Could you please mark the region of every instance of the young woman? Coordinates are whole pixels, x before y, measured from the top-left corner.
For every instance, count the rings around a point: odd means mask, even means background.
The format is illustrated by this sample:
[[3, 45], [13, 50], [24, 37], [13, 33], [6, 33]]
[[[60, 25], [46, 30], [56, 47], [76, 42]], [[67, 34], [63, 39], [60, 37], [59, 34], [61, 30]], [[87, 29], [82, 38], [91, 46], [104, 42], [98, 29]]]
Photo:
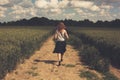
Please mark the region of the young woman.
[[54, 49], [53, 53], [56, 53], [58, 56], [58, 66], [60, 66], [62, 61], [63, 61], [63, 56], [66, 50], [66, 39], [70, 39], [69, 38], [67, 31], [66, 32], [66, 27], [63, 22], [59, 22], [61, 23], [58, 23], [57, 28], [54, 35], [54, 40], [56, 40], [55, 48]]

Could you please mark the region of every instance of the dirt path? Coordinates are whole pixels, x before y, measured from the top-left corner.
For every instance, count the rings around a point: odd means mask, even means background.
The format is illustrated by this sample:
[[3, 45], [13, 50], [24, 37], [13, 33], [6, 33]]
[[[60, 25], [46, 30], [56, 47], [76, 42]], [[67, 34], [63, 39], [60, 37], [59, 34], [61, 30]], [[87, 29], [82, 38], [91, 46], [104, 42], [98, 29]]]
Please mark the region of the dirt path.
[[110, 72], [114, 74], [114, 75], [120, 79], [120, 69], [118, 69], [114, 67], [111, 65], [110, 68]]
[[39, 51], [36, 51], [34, 55], [30, 57], [30, 59], [25, 60], [25, 62], [24, 63], [17, 66], [16, 70], [15, 70], [12, 72], [7, 74], [5, 78], [5, 80], [87, 80], [84, 78], [82, 78], [78, 75], [80, 74], [80, 70], [86, 70], [85, 66], [81, 65], [81, 63], [78, 55], [78, 51], [75, 50], [72, 46], [68, 45], [67, 46], [67, 50], [64, 56], [64, 59], [61, 66], [56, 66], [57, 60], [57, 55], [52, 53], [54, 46], [54, 42], [52, 41], [52, 37], [50, 37], [43, 45]]

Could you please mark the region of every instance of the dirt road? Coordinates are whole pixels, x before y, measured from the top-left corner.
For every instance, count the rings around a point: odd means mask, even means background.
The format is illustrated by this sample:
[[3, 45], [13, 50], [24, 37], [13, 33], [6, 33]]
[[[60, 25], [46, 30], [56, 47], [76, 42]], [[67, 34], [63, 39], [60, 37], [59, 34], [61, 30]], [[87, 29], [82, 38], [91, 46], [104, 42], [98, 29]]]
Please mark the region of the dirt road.
[[78, 75], [80, 75], [80, 71], [83, 70], [87, 70], [87, 68], [81, 64], [80, 59], [80, 57], [78, 55], [78, 51], [73, 48], [72, 46], [68, 45], [67, 46], [67, 51], [65, 53], [63, 61], [61, 66], [56, 66], [57, 64], [57, 55], [52, 53], [52, 52], [54, 48], [54, 42], [52, 41], [52, 37], [50, 37], [43, 45], [40, 49], [41, 50], [36, 51], [28, 60], [27, 58], [23, 64], [21, 64], [17, 65], [16, 71], [15, 69], [13, 72], [9, 73], [6, 75], [5, 80], [87, 80], [84, 78], [82, 78]]

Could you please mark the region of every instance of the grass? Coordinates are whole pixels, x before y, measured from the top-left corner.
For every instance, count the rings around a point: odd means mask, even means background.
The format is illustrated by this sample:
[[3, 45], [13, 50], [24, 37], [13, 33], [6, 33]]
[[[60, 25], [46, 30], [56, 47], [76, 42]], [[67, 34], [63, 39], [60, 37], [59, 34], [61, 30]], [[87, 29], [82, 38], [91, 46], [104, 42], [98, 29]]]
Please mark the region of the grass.
[[66, 64], [65, 67], [75, 67], [75, 65], [73, 64]]
[[[1, 63], [0, 68], [0, 79], [2, 79], [5, 75], [7, 72], [11, 72], [15, 67], [18, 64], [25, 61], [23, 60], [25, 59], [29, 59], [30, 56], [33, 55], [34, 51], [40, 48], [45, 40], [50, 36], [51, 36], [52, 32], [52, 29], [48, 28], [49, 29], [42, 27], [37, 27], [33, 28], [35, 27], [30, 28], [22, 27], [6, 27], [4, 28], [0, 28], [0, 65]], [[34, 70], [37, 68], [31, 68]]]
[[32, 71], [26, 71], [28, 72], [24, 72], [26, 73], [33, 76], [38, 76], [39, 74]]
[[[102, 57], [99, 59], [106, 60], [106, 62], [104, 61], [101, 62], [101, 60], [100, 60], [100, 64], [98, 65], [101, 65], [102, 68], [102, 64], [101, 63], [104, 62], [104, 63], [109, 62], [109, 59], [111, 59], [111, 62], [113, 66], [115, 63], [120, 64], [119, 62], [120, 60], [120, 53], [119, 55], [120, 49], [120, 36], [119, 38], [120, 33], [120, 29], [110, 28], [72, 28], [71, 31], [75, 32], [71, 34], [73, 34], [77, 37], [79, 37], [82, 41], [84, 46], [85, 44], [90, 45], [95, 47], [95, 48], [99, 50], [100, 54], [98, 57]], [[84, 71], [82, 72], [81, 72], [80, 76], [88, 78], [86, 79], [88, 80], [98, 80], [93, 73]], [[102, 73], [104, 75], [102, 80], [119, 80], [118, 78], [109, 72], [106, 71]], [[90, 57], [89, 54], [87, 59]], [[105, 69], [106, 70], [105, 68], [102, 69], [101, 67], [101, 70]], [[90, 51], [87, 52], [91, 52], [91, 48]], [[88, 61], [89, 64], [89, 60], [86, 61]], [[88, 54], [83, 54], [86, 55]], [[94, 60], [96, 61], [95, 58]], [[76, 44], [75, 45], [76, 47]], [[86, 52], [86, 49], [85, 50]], [[109, 64], [108, 65], [109, 67]]]
[[32, 70], [36, 70], [38, 68], [36, 67], [31, 67]]
[[88, 80], [100, 80], [100, 79], [95, 73], [88, 71], [81, 71], [80, 75], [79, 76], [83, 78], [86, 78]]
[[96, 40], [103, 40], [107, 41], [107, 43], [116, 45], [120, 44], [120, 36], [119, 38], [120, 33], [120, 29], [110, 28], [76, 28], [72, 29], [72, 31], [76, 32], [80, 33], [78, 32], [83, 33], [95, 39]]
[[104, 75], [103, 80], [120, 80], [118, 78], [111, 73], [109, 72], [105, 73], [104, 72], [105, 77]]

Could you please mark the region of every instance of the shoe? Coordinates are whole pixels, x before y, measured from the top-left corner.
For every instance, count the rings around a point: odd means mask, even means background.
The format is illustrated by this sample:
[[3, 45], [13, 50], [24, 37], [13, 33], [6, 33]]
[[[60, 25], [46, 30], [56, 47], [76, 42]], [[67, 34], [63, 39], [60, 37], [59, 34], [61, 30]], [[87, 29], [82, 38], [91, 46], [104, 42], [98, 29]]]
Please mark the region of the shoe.
[[58, 65], [56, 66], [60, 66], [61, 65], [61, 61], [58, 61]]
[[64, 59], [61, 59], [61, 63], [63, 60]]

